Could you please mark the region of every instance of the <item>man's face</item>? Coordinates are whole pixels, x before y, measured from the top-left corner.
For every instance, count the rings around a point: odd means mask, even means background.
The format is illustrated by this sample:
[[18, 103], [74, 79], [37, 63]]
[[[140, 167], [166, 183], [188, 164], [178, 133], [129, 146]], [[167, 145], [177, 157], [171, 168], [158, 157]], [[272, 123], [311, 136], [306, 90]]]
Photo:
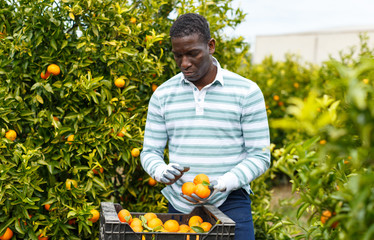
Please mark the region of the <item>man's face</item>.
[[215, 48], [215, 42], [213, 38], [208, 42], [203, 41], [198, 34], [194, 34], [189, 36], [174, 38], [171, 39], [172, 47], [172, 51], [174, 55], [174, 58], [178, 66], [181, 70], [187, 80], [196, 82], [204, 79], [211, 68], [212, 62], [211, 56], [214, 52]]

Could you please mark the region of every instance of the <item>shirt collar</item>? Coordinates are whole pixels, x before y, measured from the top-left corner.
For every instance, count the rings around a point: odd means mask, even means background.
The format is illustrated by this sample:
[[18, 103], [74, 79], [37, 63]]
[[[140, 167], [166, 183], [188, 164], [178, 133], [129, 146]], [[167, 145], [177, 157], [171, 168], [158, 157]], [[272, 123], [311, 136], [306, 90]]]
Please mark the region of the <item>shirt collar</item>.
[[[216, 82], [220, 83], [223, 87], [224, 86], [224, 82], [222, 73], [222, 69], [220, 65], [220, 64], [216, 58], [212, 56], [213, 59], [213, 63], [216, 67], [217, 65], [217, 73], [215, 79], [211, 84], [212, 85]], [[192, 82], [184, 78], [184, 76], [182, 72], [180, 74], [180, 78], [182, 83], [192, 83]]]

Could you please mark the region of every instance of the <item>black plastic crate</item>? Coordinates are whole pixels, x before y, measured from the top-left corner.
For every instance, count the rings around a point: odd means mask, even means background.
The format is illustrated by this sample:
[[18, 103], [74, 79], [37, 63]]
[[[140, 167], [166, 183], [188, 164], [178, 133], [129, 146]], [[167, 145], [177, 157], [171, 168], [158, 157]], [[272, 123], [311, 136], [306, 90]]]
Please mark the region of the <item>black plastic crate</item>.
[[[134, 232], [129, 225], [129, 224], [121, 222], [118, 217], [118, 212], [123, 209], [120, 204], [109, 202], [101, 202], [100, 229], [100, 239], [103, 240], [233, 240], [235, 233], [235, 222], [219, 210], [219, 209], [212, 205], [205, 205], [194, 208], [191, 213], [187, 214], [156, 213], [159, 218], [164, 222], [169, 219], [176, 219], [179, 223], [188, 225], [188, 221], [191, 216], [196, 215], [200, 216], [203, 220], [212, 224], [212, 227], [210, 231], [206, 233], [177, 233], [155, 232]], [[131, 212], [132, 217], [138, 217], [146, 213], [135, 212]]]

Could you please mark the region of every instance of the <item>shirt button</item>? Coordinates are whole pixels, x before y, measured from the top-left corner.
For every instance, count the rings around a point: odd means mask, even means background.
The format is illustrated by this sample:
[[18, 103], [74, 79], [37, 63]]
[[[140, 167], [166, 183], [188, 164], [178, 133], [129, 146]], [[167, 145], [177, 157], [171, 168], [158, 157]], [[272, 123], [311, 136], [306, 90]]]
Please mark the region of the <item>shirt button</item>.
[[197, 91], [197, 88], [194, 88], [194, 91]]

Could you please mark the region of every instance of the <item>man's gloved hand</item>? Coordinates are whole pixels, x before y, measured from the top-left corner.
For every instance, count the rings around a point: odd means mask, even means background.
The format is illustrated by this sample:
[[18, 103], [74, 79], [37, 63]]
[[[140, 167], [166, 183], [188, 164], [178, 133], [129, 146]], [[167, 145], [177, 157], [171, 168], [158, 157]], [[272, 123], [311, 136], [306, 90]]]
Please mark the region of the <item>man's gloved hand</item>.
[[225, 183], [223, 179], [221, 177], [216, 180], [212, 181], [210, 184], [210, 188], [214, 190], [216, 190], [222, 192], [226, 191], [227, 188]]
[[164, 183], [168, 185], [170, 185], [174, 183], [180, 178], [183, 176], [184, 172], [186, 172], [191, 168], [187, 167], [183, 167], [178, 164], [174, 163], [171, 163], [167, 165], [162, 167], [162, 169], [157, 169], [155, 176], [156, 181]]

